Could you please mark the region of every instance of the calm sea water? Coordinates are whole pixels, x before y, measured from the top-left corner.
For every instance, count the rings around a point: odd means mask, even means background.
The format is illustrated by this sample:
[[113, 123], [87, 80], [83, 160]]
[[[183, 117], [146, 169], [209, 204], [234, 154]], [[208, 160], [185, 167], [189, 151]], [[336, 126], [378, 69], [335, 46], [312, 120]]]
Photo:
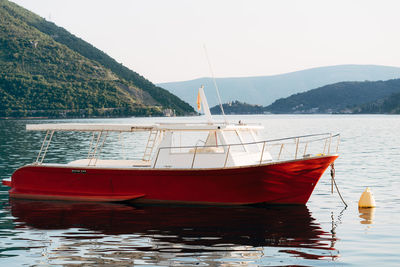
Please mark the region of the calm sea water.
[[[161, 206], [139, 207], [117, 204], [74, 203], [19, 200], [9, 200], [6, 186], [0, 189], [0, 266], [43, 265], [75, 266], [80, 265], [190, 266], [286, 266], [290, 265], [311, 266], [400, 266], [400, 116], [346, 116], [336, 115], [288, 116], [267, 115], [263, 116], [230, 116], [229, 120], [261, 123], [265, 125], [264, 137], [273, 138], [323, 132], [341, 132], [340, 158], [336, 162], [336, 177], [339, 188], [349, 206], [345, 208], [336, 192], [331, 196], [329, 173], [324, 175], [306, 206], [244, 207], [173, 207]], [[43, 133], [25, 131], [25, 124], [50, 122], [45, 120], [9, 120], [0, 122], [0, 178], [9, 177], [15, 169], [36, 159]], [[87, 151], [86, 144], [80, 134], [69, 134], [57, 137], [59, 148], [52, 151], [48, 156], [57, 162], [66, 162]], [[190, 120], [193, 118], [130, 118], [125, 119], [77, 120], [61, 120], [65, 122], [141, 122]], [[378, 208], [358, 211], [357, 202], [362, 192], [368, 186], [373, 190]], [[135, 142], [141, 142], [143, 138], [139, 136]]]

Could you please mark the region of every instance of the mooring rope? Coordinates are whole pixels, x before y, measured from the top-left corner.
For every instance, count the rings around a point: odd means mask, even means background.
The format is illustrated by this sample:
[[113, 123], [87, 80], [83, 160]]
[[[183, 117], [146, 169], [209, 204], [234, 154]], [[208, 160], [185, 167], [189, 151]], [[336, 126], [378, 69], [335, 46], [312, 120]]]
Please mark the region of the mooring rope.
[[337, 191], [342, 201], [347, 208], [348, 206], [344, 200], [340, 192], [335, 180], [335, 172], [334, 163], [331, 163], [331, 182], [332, 180], [331, 192], [333, 195], [333, 184], [334, 184]]

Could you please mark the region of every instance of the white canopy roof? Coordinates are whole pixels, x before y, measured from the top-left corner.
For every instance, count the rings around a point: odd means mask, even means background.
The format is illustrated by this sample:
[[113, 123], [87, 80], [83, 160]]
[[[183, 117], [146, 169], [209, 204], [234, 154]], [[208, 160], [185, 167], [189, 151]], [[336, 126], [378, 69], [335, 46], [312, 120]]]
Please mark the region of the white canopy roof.
[[141, 131], [160, 130], [194, 131], [198, 131], [223, 129], [227, 130], [242, 129], [260, 129], [264, 128], [260, 125], [232, 124], [221, 124], [215, 123], [211, 124], [203, 123], [169, 123], [147, 124], [91, 124], [69, 123], [61, 123], [59, 124], [27, 124], [26, 127], [27, 130], [36, 131], [82, 131], [104, 131], [127, 132]]

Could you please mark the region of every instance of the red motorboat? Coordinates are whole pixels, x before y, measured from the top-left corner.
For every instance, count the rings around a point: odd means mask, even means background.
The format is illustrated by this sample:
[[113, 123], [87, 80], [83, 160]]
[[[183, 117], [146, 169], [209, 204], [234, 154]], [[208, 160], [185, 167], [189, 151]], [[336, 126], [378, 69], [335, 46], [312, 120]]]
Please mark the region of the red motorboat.
[[[260, 203], [283, 204], [305, 204], [308, 200], [323, 173], [334, 161], [338, 156], [339, 135], [325, 134], [310, 135], [271, 140], [258, 140], [258, 130], [262, 129], [261, 125], [251, 125], [240, 122], [236, 124], [214, 122], [207, 111], [208, 122], [202, 123], [158, 123], [145, 125], [131, 124], [39, 124], [27, 125], [27, 130], [43, 131], [47, 132], [35, 163], [24, 166], [15, 171], [10, 180], [3, 180], [3, 184], [10, 186], [9, 194], [11, 198], [95, 201], [131, 201], [139, 203], [166, 203], [226, 205], [239, 205]], [[43, 163], [54, 133], [68, 131], [86, 133], [89, 140], [86, 158], [74, 160], [65, 164]], [[121, 155], [108, 158], [103, 149], [107, 142], [114, 144], [118, 139], [121, 144]], [[138, 150], [126, 149], [127, 144], [136, 144], [146, 131], [148, 140], [144, 142], [141, 158], [137, 158]]]

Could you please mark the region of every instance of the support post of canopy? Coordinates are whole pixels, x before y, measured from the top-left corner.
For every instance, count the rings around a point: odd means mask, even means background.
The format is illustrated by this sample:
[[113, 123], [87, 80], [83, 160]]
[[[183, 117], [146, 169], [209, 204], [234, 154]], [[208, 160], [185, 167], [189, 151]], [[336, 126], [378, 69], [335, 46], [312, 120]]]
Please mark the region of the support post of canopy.
[[[97, 137], [96, 144], [93, 146], [92, 144], [95, 138], [93, 132], [93, 135], [90, 147], [89, 149], [88, 158], [89, 159], [88, 166], [92, 166], [91, 165], [95, 166], [97, 162], [108, 135], [109, 131], [105, 131], [104, 138], [103, 135], [103, 131], [99, 131]], [[94, 163], [91, 162], [94, 160]]]
[[102, 149], [103, 148], [109, 132], [107, 130], [106, 132], [101, 145], [96, 156], [94, 165], [96, 165], [99, 157], [101, 153]]
[[97, 134], [97, 139], [95, 144], [93, 146], [93, 142], [95, 138], [95, 132], [93, 132], [93, 134], [90, 146], [89, 148], [88, 157], [89, 160], [88, 165], [89, 167], [91, 164], [92, 160], [96, 158], [97, 151], [101, 137], [103, 133], [103, 131], [99, 131]]
[[295, 159], [297, 159], [298, 152], [299, 142], [299, 138], [294, 139], [296, 140], [296, 146]]
[[194, 165], [197, 152], [197, 148], [198, 148], [196, 145], [195, 149], [192, 161], [191, 168], [192, 170]]
[[261, 165], [262, 163], [264, 152], [266, 143], [264, 140], [263, 145], [263, 147], [262, 148], [260, 160], [259, 164]]
[[306, 152], [308, 147], [308, 142], [307, 142], [304, 149], [303, 157], [305, 157], [306, 156]]
[[280, 158], [284, 145], [284, 143], [282, 143], [280, 147], [280, 149], [279, 154], [277, 159], [280, 160]]
[[224, 168], [225, 168], [227, 163], [230, 150], [230, 146], [231, 148], [230, 144], [228, 147], [226, 156], [224, 164]]
[[[46, 154], [49, 146], [51, 142], [53, 135], [55, 131], [53, 129], [52, 131], [48, 130], [46, 133], [45, 137], [42, 144], [41, 148], [39, 152], [35, 163], [38, 164], [42, 164]], [[50, 132], [50, 137], [49, 135]]]

